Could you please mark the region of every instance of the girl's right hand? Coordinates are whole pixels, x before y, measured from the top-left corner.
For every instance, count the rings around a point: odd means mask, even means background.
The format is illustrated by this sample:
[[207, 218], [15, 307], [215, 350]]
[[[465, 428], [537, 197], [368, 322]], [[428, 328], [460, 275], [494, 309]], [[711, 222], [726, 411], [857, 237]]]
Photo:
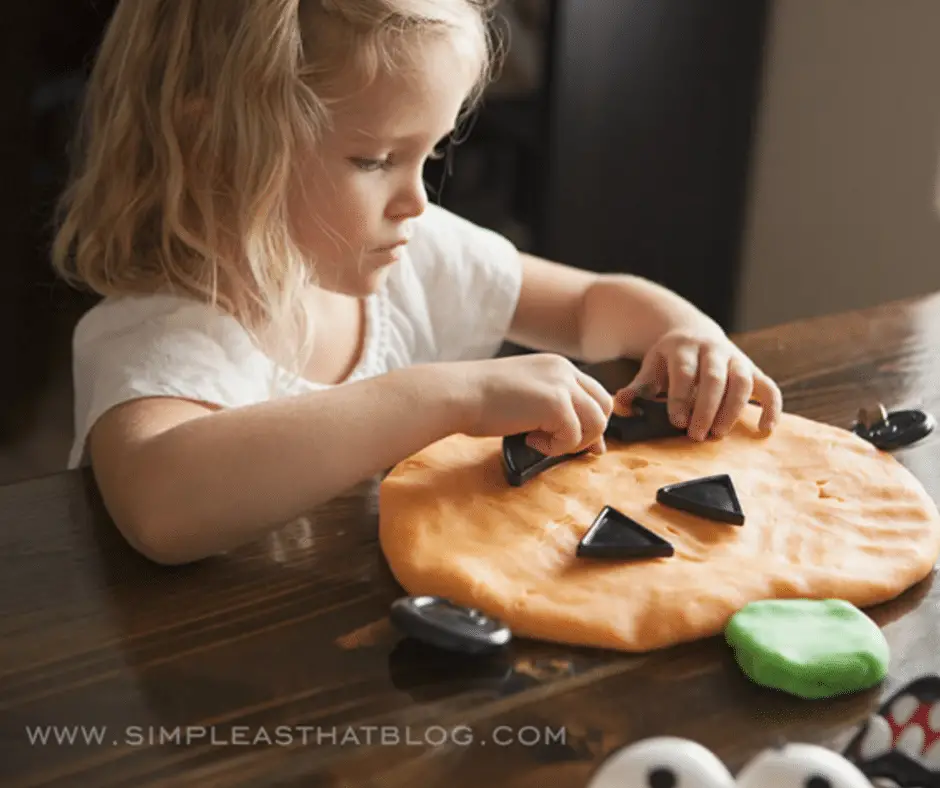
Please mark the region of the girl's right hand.
[[614, 406], [614, 399], [600, 383], [560, 355], [544, 353], [458, 363], [463, 394], [457, 398], [466, 405], [463, 433], [475, 437], [505, 436], [520, 433], [529, 433], [526, 443], [546, 456], [555, 456], [587, 449], [599, 454], [605, 450], [603, 435]]

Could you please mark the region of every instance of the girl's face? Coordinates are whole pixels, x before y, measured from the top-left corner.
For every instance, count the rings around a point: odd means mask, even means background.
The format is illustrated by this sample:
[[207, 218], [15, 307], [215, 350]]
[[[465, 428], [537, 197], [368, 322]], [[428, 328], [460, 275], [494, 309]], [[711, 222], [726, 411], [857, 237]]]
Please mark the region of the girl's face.
[[461, 47], [459, 39], [443, 37], [426, 42], [416, 70], [381, 76], [365, 89], [355, 90], [335, 106], [332, 124], [315, 153], [298, 171], [298, 187], [291, 204], [292, 219], [299, 243], [315, 260], [317, 284], [324, 289], [360, 297], [374, 292], [388, 268], [398, 260], [411, 232], [412, 222], [421, 216], [428, 202], [423, 180], [424, 164], [453, 129], [475, 78], [476, 59], [470, 47]]

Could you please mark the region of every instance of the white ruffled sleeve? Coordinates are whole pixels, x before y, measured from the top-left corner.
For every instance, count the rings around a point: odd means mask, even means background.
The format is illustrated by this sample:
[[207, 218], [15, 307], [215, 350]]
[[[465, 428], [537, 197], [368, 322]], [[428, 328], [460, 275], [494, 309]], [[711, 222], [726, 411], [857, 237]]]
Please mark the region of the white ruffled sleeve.
[[168, 296], [133, 297], [102, 301], [83, 316], [76, 327], [73, 338], [73, 368], [75, 435], [68, 466], [73, 469], [83, 462], [88, 434], [98, 419], [111, 408], [131, 400], [150, 397], [171, 397], [206, 403], [222, 408], [232, 408], [267, 400], [272, 390], [274, 367], [235, 320], [201, 304]]

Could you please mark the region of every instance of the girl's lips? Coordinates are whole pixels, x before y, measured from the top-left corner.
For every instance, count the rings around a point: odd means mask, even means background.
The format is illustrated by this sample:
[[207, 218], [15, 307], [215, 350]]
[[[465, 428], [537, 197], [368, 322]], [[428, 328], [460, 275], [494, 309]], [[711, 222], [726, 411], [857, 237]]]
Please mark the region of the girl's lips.
[[391, 251], [406, 244], [407, 244], [407, 240], [401, 240], [389, 245], [383, 246], [376, 249], [375, 251], [382, 252], [386, 252]]

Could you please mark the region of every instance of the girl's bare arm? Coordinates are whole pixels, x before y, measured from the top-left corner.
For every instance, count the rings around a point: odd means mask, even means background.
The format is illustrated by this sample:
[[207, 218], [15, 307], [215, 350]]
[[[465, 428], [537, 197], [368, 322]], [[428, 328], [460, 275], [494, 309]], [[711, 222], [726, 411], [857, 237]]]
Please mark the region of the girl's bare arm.
[[444, 367], [420, 366], [327, 390], [227, 411], [184, 400], [156, 398], [136, 400], [112, 409], [98, 421], [89, 438], [94, 473], [109, 513], [129, 543], [155, 562], [173, 564], [194, 561], [248, 543], [396, 463], [433, 442], [461, 430], [466, 408], [454, 376], [444, 373]]

